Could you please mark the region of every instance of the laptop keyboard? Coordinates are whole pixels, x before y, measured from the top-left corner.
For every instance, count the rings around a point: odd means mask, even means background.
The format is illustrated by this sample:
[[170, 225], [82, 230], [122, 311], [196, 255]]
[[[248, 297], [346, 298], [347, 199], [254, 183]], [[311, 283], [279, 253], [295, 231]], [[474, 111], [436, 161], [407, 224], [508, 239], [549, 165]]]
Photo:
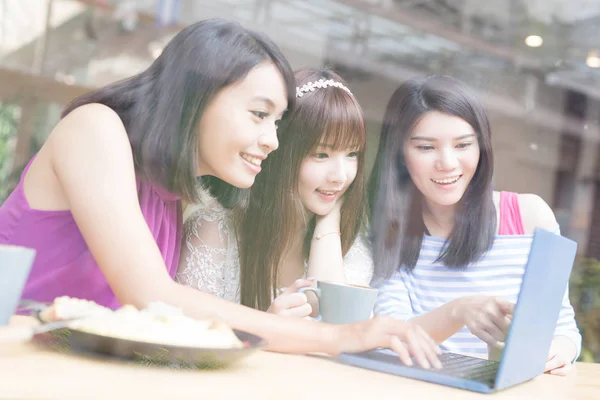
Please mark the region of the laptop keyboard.
[[499, 362], [461, 355], [454, 353], [442, 353], [439, 357], [442, 364], [442, 368], [436, 371], [446, 374], [485, 383], [493, 383], [495, 379], [498, 370]]
[[[490, 386], [494, 384], [500, 363], [496, 361], [491, 361], [480, 358], [465, 356], [461, 354], [453, 353], [443, 353], [438, 357], [442, 363], [442, 369], [429, 369], [424, 371], [433, 371], [444, 374], [472, 380], [486, 384]], [[379, 349], [364, 353], [367, 358], [386, 362], [396, 363], [400, 362], [397, 357], [396, 353], [388, 349]], [[414, 365], [408, 368], [415, 368], [422, 369], [413, 358]]]
[[[494, 385], [499, 366], [499, 362], [447, 352], [440, 355], [439, 358], [442, 363], [442, 369], [422, 369], [413, 358], [414, 365], [409, 368], [414, 368], [429, 371], [476, 381], [483, 383], [491, 387]], [[361, 356], [368, 359], [386, 363], [396, 364], [400, 362], [396, 353], [388, 349], [379, 349], [361, 353]]]

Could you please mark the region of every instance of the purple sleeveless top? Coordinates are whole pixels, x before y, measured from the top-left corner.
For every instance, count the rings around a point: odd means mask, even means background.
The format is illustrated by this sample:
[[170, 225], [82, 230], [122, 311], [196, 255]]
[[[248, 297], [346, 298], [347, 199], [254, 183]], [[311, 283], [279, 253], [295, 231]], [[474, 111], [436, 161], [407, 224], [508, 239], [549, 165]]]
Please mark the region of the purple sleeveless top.
[[[30, 208], [24, 193], [23, 184], [25, 175], [34, 158], [31, 159], [23, 172], [19, 184], [0, 208], [0, 244], [11, 244], [35, 249], [37, 252], [22, 298], [43, 301], [50, 301], [61, 295], [92, 300], [97, 303], [114, 309], [121, 306], [93, 257], [76, 224], [70, 211], [43, 211]], [[170, 276], [174, 278], [178, 265], [181, 244], [182, 218], [181, 202], [178, 197], [144, 180], [137, 179], [138, 194], [141, 210], [161, 252]]]

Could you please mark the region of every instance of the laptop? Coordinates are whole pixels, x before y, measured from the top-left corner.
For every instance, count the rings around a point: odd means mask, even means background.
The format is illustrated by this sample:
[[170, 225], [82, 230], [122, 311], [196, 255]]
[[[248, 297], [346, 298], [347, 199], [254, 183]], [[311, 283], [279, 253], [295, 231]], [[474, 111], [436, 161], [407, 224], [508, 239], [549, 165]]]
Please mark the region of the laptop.
[[0, 245], [0, 326], [7, 325], [11, 317], [17, 309], [22, 293], [24, 287], [28, 278], [36, 254], [35, 250], [18, 246], [6, 245]]
[[492, 393], [528, 381], [543, 373], [549, 349], [552, 341], [562, 302], [576, 254], [577, 243], [571, 240], [545, 230], [537, 229], [534, 234], [533, 240], [514, 313], [500, 362], [460, 355], [455, 353], [443, 353], [440, 357], [443, 365], [442, 369], [423, 369], [417, 366], [404, 366], [395, 354], [389, 350], [374, 350], [361, 353], [339, 355], [338, 360], [342, 363], [401, 376], [482, 393]]

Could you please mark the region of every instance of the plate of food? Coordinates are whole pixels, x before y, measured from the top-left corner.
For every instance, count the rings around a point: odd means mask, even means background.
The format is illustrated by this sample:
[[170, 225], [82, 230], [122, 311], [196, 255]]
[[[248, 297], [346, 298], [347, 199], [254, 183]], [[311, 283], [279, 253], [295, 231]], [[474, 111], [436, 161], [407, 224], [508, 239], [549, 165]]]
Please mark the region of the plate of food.
[[131, 360], [147, 365], [163, 365], [188, 369], [203, 368], [220, 368], [231, 364], [266, 346], [266, 342], [256, 335], [232, 329], [225, 323], [211, 319], [199, 320], [188, 317], [179, 309], [161, 302], [149, 303], [145, 309], [139, 310], [129, 304], [113, 311], [90, 301], [65, 297], [59, 297], [49, 306], [36, 309], [37, 318], [50, 327], [45, 334], [43, 329], [37, 331], [35, 337], [36, 341], [50, 343], [56, 350], [68, 352], [90, 353]]

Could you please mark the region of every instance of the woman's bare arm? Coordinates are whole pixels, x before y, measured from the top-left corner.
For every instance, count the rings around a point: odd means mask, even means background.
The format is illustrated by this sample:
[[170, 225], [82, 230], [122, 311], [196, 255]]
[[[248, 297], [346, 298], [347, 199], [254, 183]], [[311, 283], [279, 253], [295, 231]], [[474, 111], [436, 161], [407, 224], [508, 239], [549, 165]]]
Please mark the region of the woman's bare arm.
[[259, 335], [267, 340], [271, 350], [285, 352], [322, 352], [334, 354], [344, 351], [359, 351], [377, 347], [390, 347], [397, 351], [405, 362], [409, 362], [407, 347], [397, 339], [402, 338], [420, 363], [427, 365], [436, 359], [432, 341], [417, 327], [390, 319], [380, 318], [352, 325], [336, 326], [276, 316], [225, 301], [208, 294], [175, 283], [168, 274], [161, 255], [139, 207], [131, 148], [124, 128], [116, 113], [103, 105], [91, 104], [79, 108], [61, 121], [46, 143], [50, 156], [50, 166], [56, 175], [59, 186], [57, 190], [63, 192], [76, 222], [89, 248], [115, 294], [121, 303], [144, 307], [151, 301], [162, 301], [182, 308], [186, 314], [197, 318], [217, 317], [235, 328]]

